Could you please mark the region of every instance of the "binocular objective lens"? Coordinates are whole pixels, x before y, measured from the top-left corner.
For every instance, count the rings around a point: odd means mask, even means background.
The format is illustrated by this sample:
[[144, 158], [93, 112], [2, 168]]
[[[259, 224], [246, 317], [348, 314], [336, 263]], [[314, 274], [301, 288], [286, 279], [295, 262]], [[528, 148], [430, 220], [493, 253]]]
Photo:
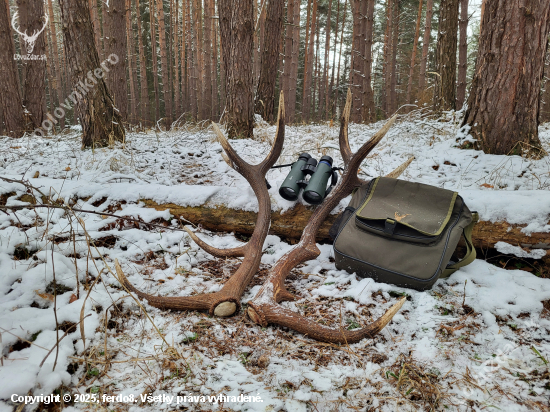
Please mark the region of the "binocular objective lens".
[[308, 191], [303, 193], [303, 197], [306, 202], [314, 205], [322, 203], [323, 199], [324, 198], [317, 193], [313, 191]]
[[298, 195], [292, 188], [286, 187], [281, 187], [279, 191], [279, 194], [285, 199], [289, 201], [295, 201], [298, 199]]

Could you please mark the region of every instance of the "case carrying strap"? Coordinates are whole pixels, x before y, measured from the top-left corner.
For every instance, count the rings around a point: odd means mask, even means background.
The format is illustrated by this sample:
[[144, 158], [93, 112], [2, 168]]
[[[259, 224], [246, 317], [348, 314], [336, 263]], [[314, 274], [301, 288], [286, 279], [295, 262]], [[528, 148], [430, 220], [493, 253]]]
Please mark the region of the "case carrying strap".
[[472, 235], [473, 229], [475, 225], [479, 220], [479, 216], [477, 212], [472, 212], [472, 222], [463, 230], [467, 251], [463, 259], [458, 262], [451, 265], [444, 269], [442, 273], [441, 278], [446, 278], [448, 277], [459, 269], [471, 263], [475, 260], [476, 256], [476, 251], [472, 241]]

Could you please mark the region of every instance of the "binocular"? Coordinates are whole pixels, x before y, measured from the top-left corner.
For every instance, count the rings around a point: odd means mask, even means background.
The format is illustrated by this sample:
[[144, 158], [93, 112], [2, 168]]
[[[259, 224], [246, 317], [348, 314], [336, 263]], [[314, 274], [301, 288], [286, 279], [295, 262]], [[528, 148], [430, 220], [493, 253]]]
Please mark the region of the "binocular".
[[[301, 191], [303, 190], [303, 199], [308, 203], [314, 205], [320, 204], [330, 192], [337, 182], [337, 178], [336, 168], [332, 168], [333, 160], [330, 156], [322, 156], [319, 162], [307, 153], [303, 153], [299, 157], [297, 161], [291, 165], [291, 170], [284, 181], [279, 190], [279, 194], [285, 199], [291, 201], [296, 201]], [[327, 188], [328, 179], [331, 178], [331, 185]]]

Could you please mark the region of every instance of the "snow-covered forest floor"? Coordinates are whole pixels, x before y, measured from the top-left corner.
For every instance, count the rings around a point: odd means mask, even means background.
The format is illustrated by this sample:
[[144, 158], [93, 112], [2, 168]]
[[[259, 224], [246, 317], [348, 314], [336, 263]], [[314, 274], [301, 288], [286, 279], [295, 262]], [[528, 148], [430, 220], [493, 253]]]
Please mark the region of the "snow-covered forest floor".
[[[215, 259], [197, 247], [181, 229], [182, 223], [166, 212], [144, 207], [143, 199], [194, 206], [213, 199], [233, 207], [254, 210], [257, 204], [247, 182], [225, 164], [211, 128], [185, 125], [174, 131], [129, 132], [124, 147], [81, 151], [78, 130], [46, 138], [0, 139], [0, 177], [28, 183], [0, 181], [0, 205], [28, 205], [46, 195], [77, 208], [134, 217], [144, 223], [132, 224], [110, 216], [41, 208], [0, 214], [0, 411], [16, 410], [11, 395], [84, 394], [79, 403], [66, 403], [65, 410], [135, 410], [348, 411], [470, 410], [535, 411], [550, 409], [550, 269], [518, 260], [507, 266], [510, 256], [483, 256], [424, 293], [359, 278], [334, 268], [331, 244], [319, 245], [321, 256], [293, 270], [287, 286], [299, 299], [282, 304], [327, 325], [352, 329], [372, 322], [405, 293], [409, 299], [387, 327], [373, 339], [350, 345], [323, 344], [277, 326], [259, 327], [244, 315], [246, 304], [258, 291], [270, 266], [293, 246], [270, 234], [266, 239], [261, 268], [244, 295], [242, 313], [227, 319], [209, 317], [206, 313], [162, 311], [130, 297], [113, 275], [116, 258], [130, 281], [141, 290], [166, 296], [181, 296], [217, 291], [239, 264], [239, 259]], [[550, 232], [550, 156], [541, 160], [490, 155], [458, 148], [465, 136], [458, 131], [458, 121], [441, 122], [402, 117], [362, 165], [362, 178], [387, 174], [414, 154], [416, 158], [401, 178], [457, 190], [483, 220], [528, 224], [524, 231]], [[328, 153], [341, 166], [337, 140], [339, 125], [287, 126], [284, 152], [278, 163], [291, 163], [304, 150], [317, 157]], [[260, 122], [255, 130], [256, 140], [231, 141], [234, 148], [246, 160], [256, 163], [268, 153], [276, 128]], [[276, 192], [289, 169], [275, 169], [268, 174], [274, 210], [293, 207]], [[177, 404], [176, 396], [240, 396], [256, 396], [261, 402], [228, 401], [216, 404], [199, 398]], [[354, 150], [382, 125], [350, 125], [350, 143]], [[198, 235], [219, 247], [233, 247], [246, 240], [239, 236], [202, 232]], [[550, 123], [539, 128], [544, 148], [550, 152]], [[174, 396], [172, 403], [146, 400], [139, 399], [144, 394]], [[103, 402], [103, 395], [124, 395], [126, 401]], [[500, 253], [522, 252], [502, 243]], [[48, 409], [53, 405], [33, 405], [25, 410]], [[547, 251], [533, 251], [532, 257], [541, 257]], [[167, 226], [164, 230], [147, 222]], [[345, 207], [347, 198], [334, 213]]]

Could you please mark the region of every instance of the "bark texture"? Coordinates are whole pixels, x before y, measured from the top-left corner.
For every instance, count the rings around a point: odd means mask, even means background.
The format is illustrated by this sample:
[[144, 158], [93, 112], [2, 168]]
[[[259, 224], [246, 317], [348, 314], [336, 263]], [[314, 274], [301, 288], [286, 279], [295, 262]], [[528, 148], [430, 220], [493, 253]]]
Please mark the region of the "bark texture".
[[141, 116], [140, 121], [145, 125], [149, 125], [151, 117], [150, 111], [149, 100], [146, 65], [145, 52], [143, 41], [141, 14], [139, 0], [135, 0], [136, 12], [136, 16], [138, 32], [139, 68], [140, 66], [140, 89], [141, 87], [140, 96], [140, 112]]
[[163, 85], [163, 92], [165, 112], [164, 113], [166, 127], [169, 127], [172, 121], [172, 97], [169, 77], [168, 50], [166, 39], [167, 31], [165, 27], [165, 23], [164, 4], [163, 0], [157, 0], [157, 18], [159, 26], [159, 47], [161, 58], [161, 73]]
[[540, 105], [540, 91], [544, 68], [544, 63], [550, 27], [550, 2], [535, 0], [486, 0], [479, 43], [479, 51], [474, 78], [472, 82], [464, 124], [472, 126], [470, 132], [478, 141], [481, 147], [486, 153], [501, 154], [520, 154], [524, 151], [529, 151], [539, 154], [538, 122]]
[[14, 56], [15, 52], [12, 34], [8, 5], [6, 1], [0, 0], [0, 43], [3, 45], [0, 49], [0, 101], [3, 117], [5, 132], [9, 137], [20, 137], [24, 134], [25, 128], [22, 98], [19, 87], [19, 81]]
[[125, 0], [111, 0], [108, 7], [104, 4], [107, 12], [107, 21], [109, 37], [106, 42], [106, 59], [109, 55], [114, 54], [119, 58], [119, 62], [114, 66], [107, 76], [107, 82], [109, 89], [112, 93], [115, 104], [122, 117], [122, 120], [126, 122], [128, 118], [128, 82], [126, 73], [127, 69], [127, 48], [126, 25], [126, 7]]
[[253, 71], [252, 62], [254, 25], [253, 12], [253, 0], [219, 0], [218, 4], [220, 17], [221, 41], [227, 76], [226, 100], [227, 108], [227, 133], [229, 138], [253, 138], [253, 129], [254, 119], [253, 114], [254, 104], [252, 91], [253, 87]]
[[[76, 109], [83, 132], [82, 140], [83, 146], [104, 146], [113, 141], [123, 141], [125, 136], [121, 115], [115, 106], [103, 77], [106, 71], [111, 70], [121, 59], [114, 64], [115, 60], [106, 61], [100, 66], [99, 56], [95, 47], [93, 31], [87, 0], [60, 0], [61, 14], [63, 30], [65, 51], [72, 83], [75, 88], [70, 97], [76, 101]], [[95, 73], [101, 73], [101, 78]]]
[[423, 0], [419, 0], [419, 6], [418, 15], [417, 17], [415, 34], [411, 59], [411, 62], [409, 71], [409, 75], [407, 91], [406, 103], [409, 104], [413, 103], [411, 99], [413, 82], [416, 57], [417, 52], [418, 42], [420, 31], [420, 25], [422, 16], [422, 12]]
[[459, 54], [458, 77], [456, 108], [457, 110], [461, 110], [465, 101], [467, 74], [467, 48], [468, 50], [467, 39], [468, 13], [468, 0], [460, 0], [460, 16], [459, 29], [460, 33]]
[[[45, 29], [46, 19], [43, 1], [17, 0], [19, 19], [19, 25], [18, 30], [28, 37], [23, 38], [25, 47], [21, 47], [21, 54], [30, 58], [32, 60], [23, 60], [24, 69], [23, 88], [23, 104], [30, 114], [29, 119], [29, 126], [33, 129], [40, 127], [45, 116], [46, 110], [46, 88], [45, 84], [46, 72], [46, 61], [39, 57], [46, 54]], [[38, 36], [34, 42], [28, 40], [29, 36], [34, 39], [33, 33], [37, 33], [43, 31]], [[33, 60], [34, 55], [37, 59]]]
[[443, 110], [452, 110], [456, 108], [456, 69], [457, 61], [456, 56], [457, 52], [458, 22], [459, 0], [442, 0], [440, 7], [438, 40], [436, 56], [437, 66], [436, 86], [434, 97], [434, 108], [436, 111]]
[[426, 16], [423, 41], [423, 48], [422, 55], [419, 72], [419, 76], [418, 91], [420, 95], [424, 92], [425, 85], [426, 79], [426, 73], [430, 40], [431, 36], [431, 29], [433, 13], [433, 0], [427, 0], [426, 12]]
[[265, 36], [261, 53], [261, 64], [259, 81], [256, 94], [255, 103], [255, 113], [261, 114], [262, 118], [270, 123], [274, 120], [275, 84], [277, 77], [277, 73], [283, 23], [284, 0], [268, 0], [267, 7], [265, 27]]

